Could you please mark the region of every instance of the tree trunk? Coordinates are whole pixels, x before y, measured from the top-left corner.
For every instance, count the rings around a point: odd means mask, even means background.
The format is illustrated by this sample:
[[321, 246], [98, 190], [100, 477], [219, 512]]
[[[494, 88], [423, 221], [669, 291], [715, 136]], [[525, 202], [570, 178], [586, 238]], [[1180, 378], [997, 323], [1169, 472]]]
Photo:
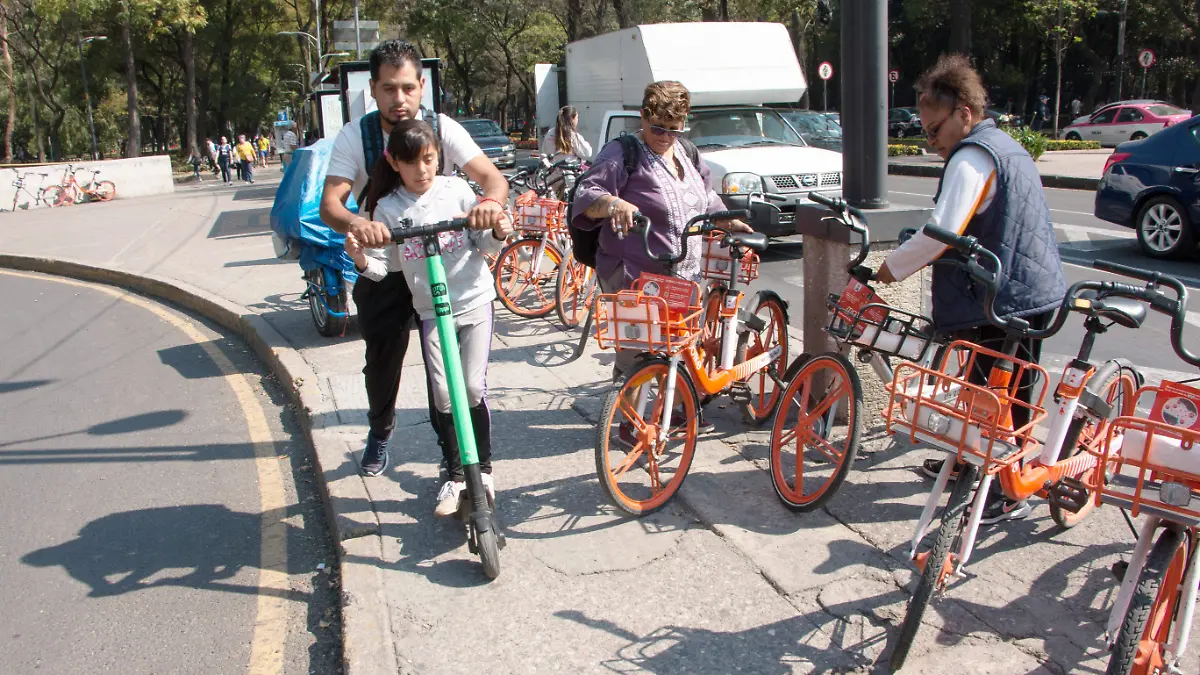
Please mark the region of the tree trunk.
[[125, 51], [125, 60], [127, 83], [128, 136], [125, 157], [140, 157], [141, 139], [141, 130], [138, 106], [137, 87], [137, 79], [132, 38], [131, 9], [125, 0], [125, 8], [121, 20], [121, 30], [123, 43]]
[[631, 27], [635, 25], [632, 15], [632, 0], [612, 0], [612, 5], [617, 17], [619, 28], [623, 29]]
[[16, 88], [12, 57], [9, 49], [7, 23], [7, 7], [0, 3], [0, 51], [2, 55], [5, 74], [7, 78], [9, 92], [7, 118], [4, 135], [2, 160], [6, 163], [10, 163], [13, 157], [12, 142], [16, 118]]
[[184, 154], [189, 157], [194, 154], [200, 155], [198, 138], [197, 119], [194, 37], [190, 30], [184, 28], [181, 37], [182, 62], [184, 67], [185, 89], [185, 99], [184, 104], [185, 110], [184, 121], [185, 135], [183, 141]]
[[[583, 15], [582, 0], [566, 0], [566, 34], [567, 42], [572, 42], [581, 38], [581, 20]], [[620, 0], [614, 0], [615, 3]]]
[[730, 19], [729, 13], [728, 0], [719, 0], [720, 20], [727, 23]]
[[1052, 127], [1053, 131], [1053, 138], [1058, 138], [1059, 120], [1059, 112], [1061, 108], [1062, 68], [1065, 50], [1062, 32], [1063, 20], [1061, 3], [1057, 13], [1057, 22], [1054, 42], [1056, 73], [1056, 81]]
[[40, 163], [46, 162], [46, 155], [39, 120], [39, 110], [38, 99], [32, 81], [30, 81], [30, 95], [32, 119], [34, 135], [36, 140], [37, 156]]
[[[789, 28], [795, 53], [802, 72], [802, 76], [805, 76], [807, 62], [806, 57], [806, 47], [805, 32], [798, 9], [793, 8], [790, 15], [790, 24]], [[809, 93], [807, 87], [798, 104], [801, 109], [807, 109], [809, 106]]]
[[959, 53], [969, 57], [970, 55], [972, 22], [971, 17], [971, 0], [950, 0], [949, 11], [950, 38], [949, 51], [953, 53]]

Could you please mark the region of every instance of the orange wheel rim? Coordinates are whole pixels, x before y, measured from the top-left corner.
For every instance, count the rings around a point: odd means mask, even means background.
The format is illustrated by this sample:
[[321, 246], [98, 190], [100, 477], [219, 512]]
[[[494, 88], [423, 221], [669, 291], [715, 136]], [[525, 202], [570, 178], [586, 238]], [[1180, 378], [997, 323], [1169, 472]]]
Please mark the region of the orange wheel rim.
[[[645, 417], [639, 416], [636, 409], [637, 395], [642, 385], [656, 387], [658, 392], [665, 392], [667, 364], [657, 364], [641, 371], [638, 381], [626, 380], [610, 418], [604, 421], [609, 432], [604, 444], [603, 455], [605, 469], [608, 475], [602, 478], [611, 486], [612, 495], [627, 509], [636, 512], [652, 510], [662, 505], [673, 496], [686, 475], [693, 457], [696, 433], [696, 404], [682, 382], [676, 383], [675, 408], [682, 407], [686, 418], [692, 421], [680, 436], [671, 432], [665, 444], [657, 442], [665, 401], [657, 394]], [[631, 448], [623, 445], [619, 437], [619, 422], [627, 422], [633, 427], [634, 443]]]
[[756, 417], [760, 417], [774, 408], [782, 389], [771, 375], [782, 378], [781, 365], [788, 363], [788, 340], [782, 312], [773, 311], [778, 306], [772, 302], [763, 306], [768, 308], [768, 324], [761, 333], [751, 333], [746, 355], [747, 360], [764, 353], [778, 345], [783, 346], [780, 355], [770, 366], [750, 376], [747, 381], [751, 391], [751, 406]]
[[1151, 609], [1145, 631], [1139, 643], [1132, 671], [1132, 675], [1146, 675], [1160, 671], [1165, 665], [1163, 657], [1164, 645], [1168, 643], [1187, 561], [1188, 542], [1185, 540], [1176, 550]]
[[[850, 379], [840, 363], [828, 359], [818, 359], [806, 365], [783, 392], [773, 431], [771, 449], [773, 478], [777, 487], [787, 500], [796, 504], [807, 504], [819, 498], [839, 476], [840, 466], [850, 450], [851, 434], [847, 432], [842, 440], [831, 442], [828, 438], [836, 427], [836, 418], [843, 413], [851, 420], [858, 413]], [[786, 475], [785, 448], [795, 453], [794, 470], [790, 478]], [[814, 381], [817, 372], [826, 372], [830, 382], [819, 390]], [[822, 478], [815, 469], [828, 469], [828, 475]], [[827, 415], [835, 405], [839, 406], [832, 416]], [[808, 477], [813, 477], [814, 483], [805, 484]], [[793, 422], [791, 414], [794, 409], [797, 413]], [[817, 457], [823, 458], [818, 465]]]

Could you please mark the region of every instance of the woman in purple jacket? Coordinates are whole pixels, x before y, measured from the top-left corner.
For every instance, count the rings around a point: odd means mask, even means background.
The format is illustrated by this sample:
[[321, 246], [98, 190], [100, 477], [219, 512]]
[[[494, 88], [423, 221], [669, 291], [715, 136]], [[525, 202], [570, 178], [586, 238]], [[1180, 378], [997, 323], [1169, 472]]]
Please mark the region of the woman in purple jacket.
[[[652, 252], [677, 254], [681, 249], [681, 236], [686, 223], [697, 215], [725, 210], [723, 202], [710, 185], [710, 172], [702, 160], [692, 161], [685, 147], [686, 124], [690, 108], [690, 92], [675, 80], [651, 83], [645, 90], [641, 112], [642, 128], [636, 135], [639, 152], [633, 173], [628, 173], [621, 143], [614, 140], [605, 145], [595, 159], [592, 169], [581, 181], [576, 191], [573, 226], [586, 230], [602, 228], [597, 255], [597, 275], [603, 293], [611, 293], [630, 288], [641, 272], [666, 273], [663, 265], [647, 257], [641, 237], [617, 237], [632, 226], [633, 214], [640, 212], [651, 222], [650, 247]], [[688, 241], [688, 256], [674, 268], [674, 276], [700, 282], [702, 240], [695, 236]], [[614, 380], [628, 370], [636, 353], [623, 349], [618, 352], [614, 370]], [[720, 224], [731, 231], [750, 232], [751, 228], [738, 219]]]

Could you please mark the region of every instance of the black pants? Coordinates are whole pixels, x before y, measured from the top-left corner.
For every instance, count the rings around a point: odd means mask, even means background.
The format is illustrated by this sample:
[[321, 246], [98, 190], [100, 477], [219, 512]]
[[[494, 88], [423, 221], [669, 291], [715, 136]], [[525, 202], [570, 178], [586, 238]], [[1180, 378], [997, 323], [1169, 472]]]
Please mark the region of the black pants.
[[[403, 273], [391, 273], [378, 283], [360, 276], [355, 284], [353, 293], [359, 324], [365, 343], [365, 365], [363, 371], [369, 407], [368, 416], [371, 434], [378, 439], [386, 439], [390, 437], [395, 425], [395, 409], [404, 359], [411, 335], [414, 315], [411, 292]], [[427, 400], [430, 420], [440, 445], [444, 447], [443, 436], [426, 375]]]
[[[952, 335], [953, 339], [967, 340], [995, 351], [1003, 351], [1003, 344], [1006, 337], [1004, 331], [988, 323], [983, 326], [956, 332]], [[1018, 386], [1016, 398], [1025, 403], [1032, 403], [1036, 392], [1048, 383], [1038, 382], [1035, 372], [1027, 371]], [[1039, 364], [1042, 352], [1042, 341], [1022, 338], [1019, 342], [1014, 356], [1019, 359]], [[981, 353], [976, 360], [974, 369], [967, 377], [968, 381], [980, 385], [986, 385], [991, 368], [996, 359]], [[1020, 406], [1013, 406], [1012, 413], [1014, 428], [1019, 428], [1029, 423], [1031, 411], [1027, 408]], [[1047, 312], [1042, 314], [1026, 317], [1032, 329], [1043, 329], [1047, 327], [1055, 312]]]

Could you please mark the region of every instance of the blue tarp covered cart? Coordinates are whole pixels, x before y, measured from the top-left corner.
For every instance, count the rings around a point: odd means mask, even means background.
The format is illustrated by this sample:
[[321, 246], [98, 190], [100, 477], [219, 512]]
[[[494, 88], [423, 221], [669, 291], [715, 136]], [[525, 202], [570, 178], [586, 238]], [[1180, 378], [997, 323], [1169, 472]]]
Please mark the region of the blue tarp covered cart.
[[[349, 316], [348, 309], [350, 290], [357, 279], [355, 267], [343, 249], [344, 236], [328, 227], [320, 219], [319, 208], [333, 140], [324, 139], [308, 147], [297, 148], [277, 190], [270, 217], [277, 257], [298, 260], [308, 286], [303, 297], [308, 301], [317, 329], [324, 336], [343, 335]], [[358, 209], [352, 195], [347, 205], [353, 212]]]

